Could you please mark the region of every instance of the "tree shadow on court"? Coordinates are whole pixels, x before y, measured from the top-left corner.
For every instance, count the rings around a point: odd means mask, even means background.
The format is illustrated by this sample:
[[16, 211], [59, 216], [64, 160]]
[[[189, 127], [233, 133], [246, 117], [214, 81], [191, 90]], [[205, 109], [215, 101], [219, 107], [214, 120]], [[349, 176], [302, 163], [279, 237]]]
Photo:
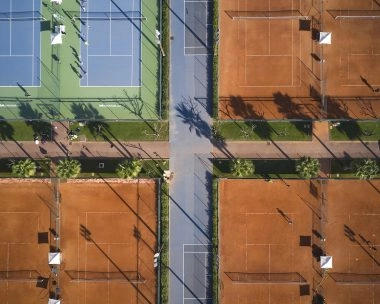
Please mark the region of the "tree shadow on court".
[[1, 140], [5, 141], [8, 140], [13, 140], [14, 133], [14, 129], [13, 126], [8, 123], [4, 118], [5, 117], [0, 116], [0, 134]]
[[138, 118], [144, 121], [154, 134], [156, 131], [146, 118], [143, 117], [143, 112], [144, 108], [145, 108], [150, 111], [151, 115], [152, 115], [153, 119], [157, 119], [157, 113], [148, 106], [142, 101], [140, 97], [136, 96], [129, 96], [128, 92], [126, 90], [122, 90], [125, 96], [125, 98], [114, 98], [117, 103], [134, 115]]
[[[125, 279], [136, 291], [138, 295], [136, 296], [141, 296], [147, 303], [152, 304], [152, 303], [147, 297], [141, 290], [138, 286], [137, 282], [135, 282], [130, 278], [126, 275], [126, 271], [122, 270], [118, 265], [100, 246], [94, 239], [91, 232], [85, 225], [81, 224], [80, 225], [79, 230], [81, 235], [86, 241], [90, 242], [95, 245], [95, 246], [99, 251], [117, 270]], [[145, 278], [140, 277], [140, 275], [137, 271], [137, 278], [138, 280], [142, 279], [143, 280]], [[139, 258], [138, 253], [136, 257], [138, 260]]]
[[200, 117], [200, 110], [198, 110], [197, 105], [191, 98], [188, 98], [176, 105], [175, 109], [177, 113], [177, 117], [181, 118], [183, 123], [189, 126], [189, 130], [190, 132], [194, 131], [197, 136], [206, 138], [211, 139], [211, 129], [208, 123]]
[[[296, 119], [299, 121], [290, 121], [290, 123], [294, 125], [298, 131], [307, 135], [311, 135], [312, 128], [312, 124], [311, 119], [321, 116], [320, 113], [316, 113], [312, 112], [309, 116], [305, 111], [305, 106], [310, 112], [310, 108], [302, 104], [296, 103], [290, 96], [286, 94], [282, 94], [281, 92], [275, 92], [273, 96], [275, 104], [277, 104], [279, 112], [283, 114], [285, 118], [290, 119]], [[315, 93], [318, 95], [312, 98], [316, 99], [314, 100], [319, 100], [319, 93]]]
[[[224, 114], [232, 119], [238, 117], [236, 118], [247, 119], [264, 119], [264, 112], [262, 111], [256, 110], [252, 104], [245, 102], [243, 97], [239, 96], [229, 96], [229, 101], [227, 106], [225, 107]], [[232, 112], [232, 116], [229, 112], [231, 108]]]
[[[374, 255], [375, 254], [373, 253], [377, 251], [377, 249], [372, 243], [367, 240], [360, 234], [358, 234], [359, 238], [360, 239], [357, 238], [356, 233], [352, 228], [345, 224], [343, 226], [343, 230], [344, 234], [351, 242], [355, 243], [360, 246], [360, 247], [377, 266], [380, 266], [380, 262], [378, 261]], [[362, 241], [365, 245], [363, 246]]]
[[327, 110], [326, 112], [327, 118], [332, 119], [351, 119], [352, 117], [350, 116], [348, 104], [342, 99], [335, 98], [330, 96], [325, 96], [325, 101], [327, 106]]
[[32, 108], [30, 104], [25, 102], [20, 102], [18, 107], [19, 111], [19, 115], [25, 119], [26, 120], [41, 120], [42, 116], [42, 113], [37, 110]]

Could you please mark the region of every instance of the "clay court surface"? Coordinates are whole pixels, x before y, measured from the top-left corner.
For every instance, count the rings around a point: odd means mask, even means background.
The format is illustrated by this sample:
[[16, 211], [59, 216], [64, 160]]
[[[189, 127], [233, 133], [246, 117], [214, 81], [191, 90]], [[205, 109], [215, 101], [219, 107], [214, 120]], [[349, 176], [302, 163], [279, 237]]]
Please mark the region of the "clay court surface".
[[[326, 99], [327, 109], [330, 118], [377, 118], [380, 114], [380, 94], [374, 91], [380, 84], [380, 66], [379, 62], [380, 46], [376, 32], [380, 25], [380, 19], [343, 19], [335, 20], [329, 11], [338, 8], [362, 10], [379, 9], [374, 1], [342, 1], [324, 2], [325, 9], [321, 19], [319, 1], [271, 1], [221, 0], [220, 4], [219, 83], [219, 117], [223, 119], [281, 119], [288, 118], [317, 119], [321, 117], [323, 105], [319, 100], [321, 95], [330, 96]], [[300, 21], [295, 19], [246, 19], [232, 20], [230, 11], [285, 11], [287, 10], [298, 11], [303, 15], [312, 18], [309, 30], [301, 29]], [[332, 32], [332, 44], [321, 46], [313, 39], [313, 32], [321, 30]], [[366, 109], [371, 105], [371, 112], [362, 109], [364, 101]]]
[[[222, 283], [221, 292], [222, 303], [251, 303], [254, 298], [256, 303], [311, 303], [311, 295], [300, 296], [300, 288], [298, 284], [250, 284], [246, 282], [232, 282], [225, 272], [262, 273], [280, 273], [299, 272], [309, 283], [313, 281], [312, 259], [310, 247], [300, 247], [300, 236], [312, 236], [312, 212], [305, 202], [311, 205], [317, 205], [317, 200], [310, 192], [309, 183], [304, 181], [286, 181], [289, 187], [282, 180], [271, 183], [260, 180], [222, 180], [219, 185], [220, 243], [220, 274]], [[285, 216], [278, 211], [284, 212]]]
[[[221, 303], [251, 303], [252, 298], [257, 303], [310, 303], [315, 289], [326, 298], [327, 303], [379, 303], [380, 284], [342, 284], [328, 276], [324, 281], [320, 275], [319, 256], [324, 254], [333, 256], [333, 268], [329, 272], [332, 276], [337, 273], [350, 273], [371, 275], [380, 274], [379, 248], [380, 220], [376, 217], [380, 216], [380, 181], [343, 181], [331, 180], [327, 182], [287, 181], [276, 180], [271, 183], [259, 180], [221, 180], [219, 184], [220, 246]], [[226, 272], [253, 273], [299, 272], [310, 286], [310, 295], [300, 295], [300, 287], [296, 284], [256, 284], [239, 281], [232, 281]], [[311, 246], [301, 246], [301, 236], [311, 236]], [[327, 241], [322, 241], [318, 235], [324, 235]], [[353, 280], [352, 276], [342, 275], [347, 279]], [[279, 214], [278, 208], [285, 214]]]
[[[11, 276], [22, 278], [22, 280], [0, 280], [0, 303], [47, 303], [49, 294], [46, 289], [36, 287], [36, 272], [43, 277], [49, 277], [50, 273], [50, 269], [48, 265], [48, 261], [49, 243], [38, 244], [38, 232], [48, 232], [50, 227], [50, 210], [48, 205], [52, 200], [52, 192], [50, 182], [25, 182], [7, 183], [9, 180], [2, 180], [0, 184], [0, 269], [2, 276], [6, 273]], [[27, 270], [32, 271], [33, 280], [26, 281], [25, 273], [21, 270]]]
[[[380, 180], [366, 181], [339, 181], [329, 180], [327, 190], [327, 202], [326, 245], [326, 250], [329, 255], [333, 256], [333, 272], [344, 273], [379, 275], [380, 271]], [[337, 284], [329, 277], [323, 285], [324, 295], [328, 303], [380, 303], [380, 284], [355, 284], [347, 285]]]
[[[61, 268], [61, 281], [62, 297], [66, 302], [75, 304], [94, 303], [156, 303], [156, 275], [153, 265], [153, 256], [157, 249], [157, 207], [156, 186], [155, 182], [140, 180], [140, 182], [122, 183], [103, 182], [75, 183], [60, 184], [61, 198], [61, 249], [63, 256], [63, 264]], [[95, 273], [112, 273], [116, 275], [121, 272], [138, 272], [145, 282], [137, 284], [122, 276], [117, 280], [90, 281]], [[80, 228], [81, 224], [89, 233], [90, 238], [86, 240]], [[79, 277], [79, 273], [85, 273], [86, 280], [74, 280]]]

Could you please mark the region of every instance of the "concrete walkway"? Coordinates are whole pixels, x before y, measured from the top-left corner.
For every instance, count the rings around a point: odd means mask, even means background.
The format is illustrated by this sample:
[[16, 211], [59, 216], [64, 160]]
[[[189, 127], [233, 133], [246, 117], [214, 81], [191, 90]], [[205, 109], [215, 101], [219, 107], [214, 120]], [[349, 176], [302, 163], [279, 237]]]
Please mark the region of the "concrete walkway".
[[238, 141], [228, 142], [221, 148], [214, 147], [213, 156], [219, 158], [234, 157], [239, 158], [298, 158], [304, 155], [322, 159], [327, 158], [380, 158], [380, 142], [342, 141], [329, 141], [329, 131], [327, 122], [314, 122], [312, 141], [304, 142], [268, 141], [264, 142], [244, 141]]
[[171, 55], [170, 64], [171, 71], [170, 127], [170, 168], [174, 173], [174, 177], [170, 187], [170, 211], [169, 260], [170, 274], [169, 303], [199, 304], [212, 302], [211, 288], [212, 272], [211, 264], [212, 252], [211, 240], [212, 232], [211, 187], [212, 168], [209, 160], [211, 156], [212, 146], [209, 140], [211, 119], [207, 111], [210, 107], [210, 73], [211, 69], [210, 58], [207, 54], [207, 40], [208, 2], [202, 1], [179, 1], [171, 1], [171, 34], [173, 38], [171, 42]]

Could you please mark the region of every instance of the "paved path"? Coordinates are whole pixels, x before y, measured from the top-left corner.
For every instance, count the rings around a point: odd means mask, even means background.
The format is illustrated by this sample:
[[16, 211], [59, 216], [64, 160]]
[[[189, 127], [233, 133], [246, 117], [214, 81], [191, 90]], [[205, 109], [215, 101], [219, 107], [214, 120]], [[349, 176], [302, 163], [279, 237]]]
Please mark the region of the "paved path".
[[341, 142], [329, 140], [329, 131], [327, 122], [314, 122], [312, 141], [306, 142], [284, 142], [280, 141], [254, 142], [245, 142], [241, 141], [227, 142], [223, 149], [214, 148], [213, 153], [214, 157], [229, 157], [231, 156], [239, 158], [298, 158], [305, 155], [317, 158], [344, 158], [348, 157], [355, 158], [380, 158], [380, 142], [364, 142], [356, 141], [352, 142], [348, 141]]
[[207, 34], [207, 2], [177, 0], [171, 2], [171, 34], [173, 38], [171, 45], [171, 93], [170, 116], [170, 166], [175, 175], [170, 187], [170, 284], [169, 303], [211, 303], [211, 255], [212, 215], [210, 198], [211, 184], [211, 167], [209, 161], [210, 154], [212, 147], [208, 139], [210, 132], [210, 124], [211, 120], [207, 112], [209, 96], [208, 76], [211, 71], [210, 56], [206, 56]]

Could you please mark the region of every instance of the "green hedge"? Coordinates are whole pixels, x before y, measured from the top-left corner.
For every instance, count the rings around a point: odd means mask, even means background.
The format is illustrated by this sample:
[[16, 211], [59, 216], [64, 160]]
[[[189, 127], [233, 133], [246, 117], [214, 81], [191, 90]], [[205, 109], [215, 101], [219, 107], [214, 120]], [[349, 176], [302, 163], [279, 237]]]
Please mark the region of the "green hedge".
[[212, 187], [212, 191], [213, 225], [213, 232], [212, 236], [213, 252], [212, 274], [213, 276], [213, 303], [216, 304], [219, 302], [219, 272], [218, 265], [219, 261], [218, 260], [219, 250], [218, 246], [219, 242], [218, 235], [218, 226], [219, 220], [218, 215], [218, 180], [213, 178]]
[[169, 187], [167, 183], [162, 183], [161, 186], [161, 243], [162, 249], [160, 257], [161, 269], [160, 287], [161, 291], [161, 304], [165, 304], [169, 303]]
[[165, 53], [165, 57], [162, 58], [162, 78], [161, 83], [162, 81], [161, 104], [161, 119], [168, 119], [169, 103], [170, 94], [169, 90], [170, 58], [170, 10], [168, 0], [162, 1], [162, 29], [161, 38], [162, 38], [161, 42], [163, 49]]

